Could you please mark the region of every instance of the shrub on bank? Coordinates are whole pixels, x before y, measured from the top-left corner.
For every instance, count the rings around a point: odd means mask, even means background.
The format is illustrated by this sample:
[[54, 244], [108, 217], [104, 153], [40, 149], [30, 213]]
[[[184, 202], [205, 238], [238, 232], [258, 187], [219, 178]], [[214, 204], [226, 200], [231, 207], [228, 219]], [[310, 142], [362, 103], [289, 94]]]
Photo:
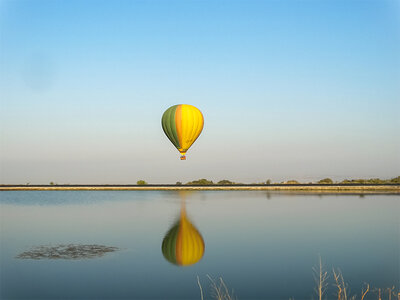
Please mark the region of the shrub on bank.
[[285, 183], [287, 184], [300, 184], [298, 181], [294, 180], [290, 180]]
[[324, 178], [326, 179], [319, 180], [318, 183], [319, 184], [333, 184], [333, 180], [329, 178]]
[[201, 179], [193, 181], [186, 183], [188, 185], [212, 185], [214, 184], [213, 181], [209, 180], [202, 178], [204, 179]]
[[223, 185], [233, 185], [236, 183], [228, 180], [221, 180], [216, 184]]

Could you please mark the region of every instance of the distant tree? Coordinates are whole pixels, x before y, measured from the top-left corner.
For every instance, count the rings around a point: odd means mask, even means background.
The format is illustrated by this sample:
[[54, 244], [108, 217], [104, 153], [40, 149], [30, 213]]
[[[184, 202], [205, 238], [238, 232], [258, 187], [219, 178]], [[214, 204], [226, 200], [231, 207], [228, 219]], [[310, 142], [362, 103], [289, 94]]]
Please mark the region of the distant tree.
[[366, 183], [371, 184], [383, 184], [387, 182], [387, 180], [382, 180], [378, 178], [374, 178], [366, 180]]
[[333, 180], [329, 178], [324, 178], [326, 179], [319, 180], [318, 183], [319, 184], [333, 184]]
[[392, 178], [389, 182], [391, 183], [400, 184], [400, 176], [396, 176], [398, 177]]
[[203, 178], [204, 179], [201, 179], [193, 181], [187, 183], [187, 185], [213, 185], [213, 181], [208, 180]]
[[53, 183], [52, 181], [48, 184], [53, 185], [54, 185], [54, 181]]
[[266, 185], [270, 185], [271, 184], [271, 180], [269, 178], [266, 182]]
[[231, 181], [227, 180], [221, 180], [216, 184], [223, 185], [234, 185], [235, 183]]
[[341, 182], [341, 184], [361, 184], [359, 185], [368, 184], [387, 184], [391, 183], [400, 184], [400, 176], [390, 179], [370, 178], [372, 179], [352, 179], [350, 180], [346, 179]]
[[178, 181], [177, 183], [176, 181], [176, 185], [182, 185], [182, 182]]
[[147, 182], [143, 180], [139, 180], [138, 182], [137, 180], [137, 185], [147, 185], [148, 183]]
[[287, 184], [299, 184], [299, 182], [295, 180], [290, 180], [285, 183]]
[[368, 182], [364, 179], [353, 179], [352, 181], [351, 179], [351, 183], [356, 184], [365, 184]]

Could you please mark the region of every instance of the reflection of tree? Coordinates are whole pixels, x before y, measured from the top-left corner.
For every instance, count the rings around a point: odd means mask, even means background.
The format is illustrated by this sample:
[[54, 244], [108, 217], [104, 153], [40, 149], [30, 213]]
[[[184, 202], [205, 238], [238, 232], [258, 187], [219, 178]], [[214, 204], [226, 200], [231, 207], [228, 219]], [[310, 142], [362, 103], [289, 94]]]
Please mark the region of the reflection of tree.
[[182, 201], [181, 204], [181, 213], [179, 219], [170, 229], [165, 236], [162, 243], [162, 252], [166, 260], [176, 265], [185, 266], [194, 264], [201, 260], [204, 254], [205, 246], [204, 241], [200, 233], [187, 217], [185, 205], [185, 195], [181, 194]]
[[92, 258], [101, 257], [107, 253], [117, 251], [119, 248], [100, 245], [79, 245], [69, 244], [65, 245], [61, 244], [62, 245], [50, 246], [39, 246], [35, 247], [16, 256], [16, 258], [21, 259], [88, 259]]

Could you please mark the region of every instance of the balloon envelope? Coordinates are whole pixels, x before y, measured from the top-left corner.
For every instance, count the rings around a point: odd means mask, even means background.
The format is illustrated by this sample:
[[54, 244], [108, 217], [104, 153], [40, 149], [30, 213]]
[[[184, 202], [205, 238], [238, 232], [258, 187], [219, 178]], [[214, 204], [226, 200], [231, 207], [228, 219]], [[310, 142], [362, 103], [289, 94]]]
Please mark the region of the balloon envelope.
[[200, 110], [192, 105], [182, 104], [172, 106], [165, 111], [162, 117], [162, 127], [164, 132], [168, 138], [181, 154], [181, 159], [185, 159], [185, 154], [201, 133], [204, 125], [204, 119]]

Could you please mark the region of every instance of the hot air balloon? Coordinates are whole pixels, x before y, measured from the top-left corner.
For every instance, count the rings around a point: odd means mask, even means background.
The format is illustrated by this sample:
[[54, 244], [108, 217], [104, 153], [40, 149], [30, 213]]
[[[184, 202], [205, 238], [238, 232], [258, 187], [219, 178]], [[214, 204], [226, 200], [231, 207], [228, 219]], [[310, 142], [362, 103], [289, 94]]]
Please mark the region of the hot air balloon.
[[183, 104], [180, 104], [169, 107], [164, 113], [162, 117], [162, 127], [164, 132], [168, 138], [181, 154], [181, 160], [185, 160], [186, 158], [185, 154], [198, 137], [202, 131], [204, 123], [204, 119], [200, 110], [192, 105]]
[[197, 263], [203, 257], [205, 248], [204, 241], [199, 231], [194, 226], [187, 217], [185, 208], [183, 202], [179, 221], [174, 224], [164, 237], [162, 244], [162, 252], [166, 260], [176, 265], [183, 266], [191, 265]]

